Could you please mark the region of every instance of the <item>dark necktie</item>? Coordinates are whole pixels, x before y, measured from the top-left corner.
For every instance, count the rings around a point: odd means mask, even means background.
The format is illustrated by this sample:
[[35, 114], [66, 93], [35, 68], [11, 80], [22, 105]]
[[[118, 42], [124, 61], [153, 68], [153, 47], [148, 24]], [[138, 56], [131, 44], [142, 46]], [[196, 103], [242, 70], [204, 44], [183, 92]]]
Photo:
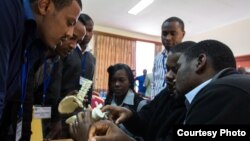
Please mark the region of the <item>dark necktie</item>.
[[187, 114], [190, 108], [190, 104], [188, 100], [186, 99], [185, 98], [185, 103], [186, 109], [187, 109], [185, 118], [183, 123], [185, 126], [186, 122]]
[[190, 108], [190, 104], [188, 100], [186, 98], [185, 103], [185, 105], [187, 109], [188, 112]]

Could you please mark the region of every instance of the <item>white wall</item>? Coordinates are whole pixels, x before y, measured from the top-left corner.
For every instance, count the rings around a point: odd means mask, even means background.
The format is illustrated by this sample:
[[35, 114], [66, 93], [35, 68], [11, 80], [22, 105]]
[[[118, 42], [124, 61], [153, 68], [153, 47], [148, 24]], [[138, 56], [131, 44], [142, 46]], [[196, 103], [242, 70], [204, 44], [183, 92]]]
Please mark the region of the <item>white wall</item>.
[[[134, 38], [145, 40], [159, 42], [161, 42], [161, 38], [156, 36], [152, 36], [138, 33], [126, 31], [112, 28], [96, 25], [94, 27], [94, 31], [98, 31], [108, 33], [114, 34], [118, 35], [123, 36]], [[89, 48], [93, 54], [94, 51], [93, 46], [94, 42], [94, 38], [92, 36], [92, 39], [89, 44]]]
[[101, 26], [95, 25], [94, 28], [95, 31], [100, 31], [102, 32], [114, 34], [128, 37], [140, 39], [152, 41], [161, 42], [161, 41], [160, 37], [147, 35], [133, 32], [126, 31], [112, 28]]
[[[207, 32], [192, 36], [188, 36], [188, 32], [183, 40], [192, 40], [197, 42], [202, 40], [209, 39], [215, 39], [221, 41], [229, 46], [232, 50], [235, 56], [248, 55], [250, 54], [250, 19], [246, 19], [235, 23], [211, 30]], [[141, 39], [153, 41], [162, 42], [161, 41], [160, 37], [146, 35], [144, 34], [135, 33], [106, 27], [95, 25], [94, 29], [97, 31], [105, 32], [124, 36]]]
[[[184, 39], [186, 40], [190, 40], [197, 41], [197, 42], [202, 40], [209, 39], [215, 39], [221, 41], [229, 46], [232, 50], [235, 56], [246, 55], [250, 54], [250, 19], [246, 19], [246, 20], [241, 21], [212, 30], [208, 31], [208, 32], [193, 36], [188, 36]], [[188, 33], [185, 34], [188, 35]]]

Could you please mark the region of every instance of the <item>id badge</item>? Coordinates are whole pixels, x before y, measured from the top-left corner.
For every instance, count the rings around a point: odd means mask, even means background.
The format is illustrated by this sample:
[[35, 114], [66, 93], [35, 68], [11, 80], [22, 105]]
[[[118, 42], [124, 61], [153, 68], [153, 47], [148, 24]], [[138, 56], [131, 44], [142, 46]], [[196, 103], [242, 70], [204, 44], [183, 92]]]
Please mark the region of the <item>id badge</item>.
[[19, 119], [17, 123], [16, 130], [15, 141], [19, 141], [21, 139], [22, 133], [22, 119], [20, 119], [20, 121]]
[[85, 78], [81, 76], [80, 77], [79, 84], [82, 85], [83, 85], [84, 81]]
[[46, 119], [51, 118], [51, 107], [47, 106], [48, 107], [44, 106], [34, 106], [33, 109], [33, 118], [38, 119]]

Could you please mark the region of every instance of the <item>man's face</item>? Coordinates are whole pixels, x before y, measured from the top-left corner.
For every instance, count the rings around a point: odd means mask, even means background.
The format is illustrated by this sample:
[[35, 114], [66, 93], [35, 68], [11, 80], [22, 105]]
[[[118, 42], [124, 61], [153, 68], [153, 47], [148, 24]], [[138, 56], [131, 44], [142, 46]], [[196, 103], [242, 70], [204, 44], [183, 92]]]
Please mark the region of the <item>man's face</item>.
[[79, 21], [78, 20], [75, 26], [73, 36], [71, 37], [67, 40], [63, 41], [62, 45], [57, 47], [56, 49], [56, 53], [60, 55], [62, 57], [66, 57], [68, 55], [76, 48], [77, 44], [78, 43], [82, 41], [86, 33], [86, 29], [84, 25]]
[[[59, 10], [56, 9], [53, 2], [49, 1], [50, 2], [47, 6], [46, 8], [40, 9], [39, 8], [40, 12], [41, 19], [37, 21], [39, 32], [40, 37], [47, 45], [53, 49], [55, 49], [57, 45], [60, 45], [65, 38], [72, 37], [73, 33], [74, 27], [80, 14], [81, 9], [77, 2], [73, 0], [71, 4], [71, 5], [65, 7]], [[38, 6], [42, 7], [42, 3]]]
[[80, 44], [81, 46], [85, 46], [89, 43], [92, 38], [93, 32], [93, 27], [94, 25], [92, 21], [90, 19], [88, 22], [87, 20], [85, 27], [86, 27], [86, 31], [87, 31], [85, 36], [83, 40]]
[[176, 76], [177, 70], [176, 65], [179, 58], [181, 54], [179, 53], [174, 53], [174, 55], [171, 51], [168, 55], [168, 57], [166, 67], [168, 71], [166, 75], [167, 84], [167, 88], [168, 86], [169, 90], [174, 91], [175, 89]]
[[161, 36], [162, 42], [165, 48], [165, 49], [169, 50], [172, 47], [182, 42], [182, 40], [185, 34], [185, 32], [181, 30], [181, 27], [179, 23], [175, 21], [176, 22], [165, 22], [162, 27], [162, 32]]
[[143, 75], [147, 75], [147, 70], [145, 68], [143, 71]]
[[186, 61], [186, 59], [185, 55], [181, 55], [178, 61], [177, 60], [176, 70], [177, 68], [176, 79], [176, 92], [182, 95], [186, 94], [188, 92], [197, 86], [197, 85], [195, 84], [200, 83], [196, 81], [197, 76], [195, 74], [195, 68], [197, 63], [196, 63], [195, 59], [194, 59], [190, 61]]

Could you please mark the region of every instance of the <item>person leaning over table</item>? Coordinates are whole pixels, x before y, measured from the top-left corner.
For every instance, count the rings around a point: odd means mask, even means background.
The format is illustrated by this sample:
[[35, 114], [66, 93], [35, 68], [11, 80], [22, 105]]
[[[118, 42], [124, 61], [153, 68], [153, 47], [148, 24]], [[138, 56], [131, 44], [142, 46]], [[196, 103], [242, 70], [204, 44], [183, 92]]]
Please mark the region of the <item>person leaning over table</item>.
[[[80, 14], [82, 4], [80, 0], [0, 0], [0, 18], [1, 20], [0, 25], [2, 30], [0, 32], [0, 63], [1, 65], [0, 74], [0, 136], [1, 140], [5, 140], [10, 137], [14, 141], [16, 130], [16, 125], [26, 122], [25, 119], [25, 113], [32, 112], [25, 108], [27, 104], [32, 104], [31, 96], [26, 95], [26, 91], [30, 86], [25, 84], [28, 78], [27, 75], [34, 64], [38, 62], [41, 58], [44, 59], [45, 54], [49, 49], [54, 50], [59, 43], [60, 45], [62, 41], [72, 36], [73, 32], [74, 26]], [[22, 140], [29, 140], [31, 132], [27, 133], [24, 132], [16, 137], [20, 138], [22, 136], [26, 136], [28, 137]], [[22, 129], [26, 129], [24, 123]], [[24, 120], [17, 120], [22, 119]]]

